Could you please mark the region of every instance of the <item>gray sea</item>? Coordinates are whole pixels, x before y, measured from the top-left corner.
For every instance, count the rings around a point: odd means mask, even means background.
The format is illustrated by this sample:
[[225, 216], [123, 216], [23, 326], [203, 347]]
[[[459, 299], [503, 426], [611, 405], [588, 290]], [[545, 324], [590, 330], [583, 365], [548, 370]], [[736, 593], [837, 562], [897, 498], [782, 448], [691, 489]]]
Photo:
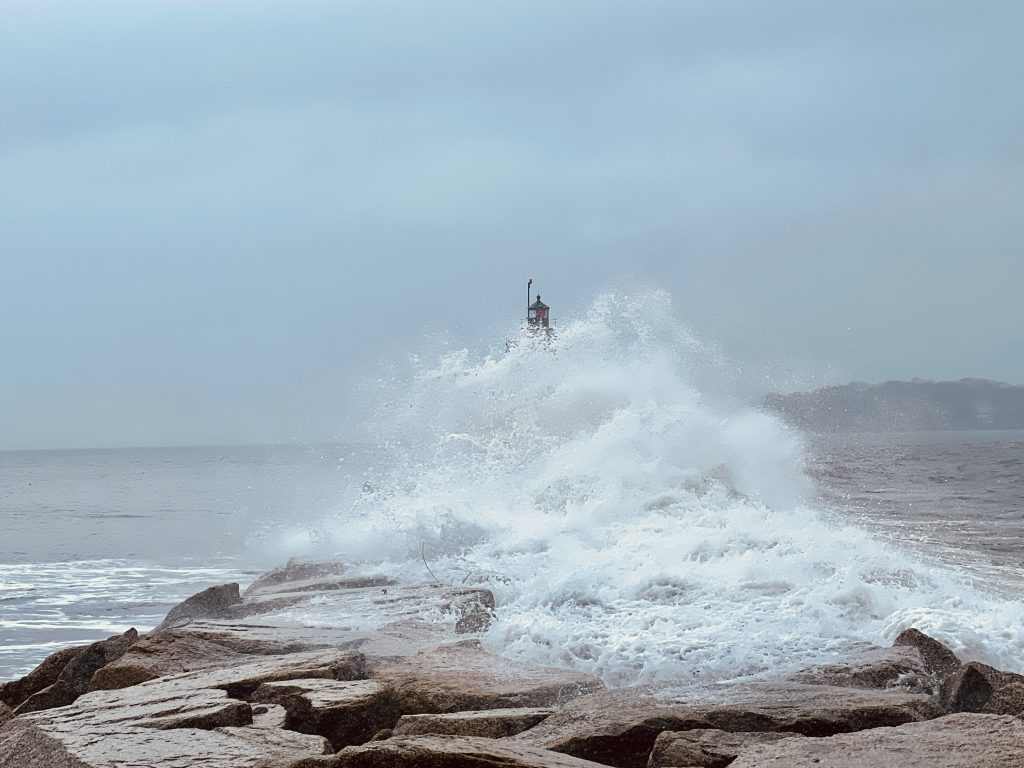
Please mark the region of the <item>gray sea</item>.
[[[0, 452], [0, 681], [21, 675], [57, 648], [98, 639], [134, 626], [143, 631], [156, 625], [171, 605], [206, 586], [227, 581], [246, 582], [287, 555], [287, 542], [276, 540], [282, 533], [345, 508], [372, 472], [372, 461], [351, 446], [206, 447], [111, 450]], [[963, 571], [979, 586], [1011, 597], [1019, 594], [1024, 548], [1024, 431], [829, 436], [810, 439], [807, 471], [816, 482], [812, 504], [877, 536]]]

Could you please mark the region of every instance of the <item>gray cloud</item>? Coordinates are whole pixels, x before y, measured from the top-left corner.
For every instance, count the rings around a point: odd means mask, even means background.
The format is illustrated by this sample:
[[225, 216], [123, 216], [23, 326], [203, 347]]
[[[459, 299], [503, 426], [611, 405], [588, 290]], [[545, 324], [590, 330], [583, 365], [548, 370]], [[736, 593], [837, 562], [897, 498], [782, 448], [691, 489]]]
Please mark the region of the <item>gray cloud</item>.
[[350, 388], [382, 358], [444, 328], [457, 343], [479, 344], [516, 321], [523, 278], [531, 274], [563, 315], [618, 281], [654, 283], [673, 291], [682, 316], [751, 370], [779, 380], [974, 375], [1024, 381], [1019, 349], [1021, 262], [1024, 100], [1019, 97], [1021, 7], [1018, 3], [892, 2], [527, 2], [508, 3], [26, 2], [15, 0], [0, 10], [0, 346], [0, 447], [332, 438], [344, 426]]

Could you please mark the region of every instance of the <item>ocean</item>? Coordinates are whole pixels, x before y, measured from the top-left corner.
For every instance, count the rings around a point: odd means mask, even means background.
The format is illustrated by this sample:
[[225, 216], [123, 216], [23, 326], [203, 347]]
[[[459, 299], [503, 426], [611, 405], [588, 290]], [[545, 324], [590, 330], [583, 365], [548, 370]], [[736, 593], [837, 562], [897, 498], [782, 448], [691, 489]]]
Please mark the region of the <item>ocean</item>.
[[[581, 319], [565, 324], [554, 341], [524, 341], [510, 350], [475, 354], [464, 350], [412, 359], [408, 370], [381, 384], [365, 430], [352, 445], [207, 447], [0, 453], [0, 680], [19, 676], [55, 649], [157, 624], [170, 606], [209, 584], [246, 581], [293, 556], [342, 559], [356, 572], [382, 573], [411, 582], [433, 579], [491, 587], [499, 601], [498, 619], [484, 637], [486, 647], [504, 655], [591, 672], [613, 686], [681, 680], [694, 684], [766, 674], [833, 658], [854, 642], [887, 643], [909, 625], [932, 634], [965, 657], [1024, 672], [1024, 613], [1020, 565], [1024, 552], [1024, 432], [804, 436], [728, 393], [731, 370], [674, 321], [655, 296], [635, 305], [597, 301]], [[295, 617], [317, 627], [346, 620], [314, 605]]]

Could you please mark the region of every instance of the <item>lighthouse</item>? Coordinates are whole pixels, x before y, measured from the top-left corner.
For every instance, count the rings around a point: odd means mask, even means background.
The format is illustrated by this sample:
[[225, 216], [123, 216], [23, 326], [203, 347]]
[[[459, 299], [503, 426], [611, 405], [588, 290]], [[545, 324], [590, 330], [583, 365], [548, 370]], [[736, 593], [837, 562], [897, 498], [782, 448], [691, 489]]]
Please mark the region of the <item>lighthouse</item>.
[[542, 302], [540, 294], [538, 293], [535, 300], [531, 302], [532, 277], [528, 282], [527, 326], [527, 331], [534, 332], [543, 331], [547, 333], [551, 333], [550, 322], [550, 307]]

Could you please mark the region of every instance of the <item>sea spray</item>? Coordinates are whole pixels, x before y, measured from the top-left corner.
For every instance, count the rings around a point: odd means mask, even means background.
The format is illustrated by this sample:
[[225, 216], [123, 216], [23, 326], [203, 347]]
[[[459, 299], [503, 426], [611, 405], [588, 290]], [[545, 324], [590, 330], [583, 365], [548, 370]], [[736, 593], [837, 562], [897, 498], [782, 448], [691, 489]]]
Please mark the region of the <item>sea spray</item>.
[[[930, 633], [968, 657], [1019, 670], [1024, 654], [1021, 604], [968, 586], [958, 571], [926, 561], [841, 519], [838, 513], [812, 508], [800, 437], [774, 418], [729, 400], [727, 367], [675, 320], [667, 293], [655, 292], [635, 297], [601, 296], [580, 319], [563, 324], [554, 340], [518, 337], [508, 350], [475, 357], [467, 351], [449, 352], [430, 362], [417, 360], [409, 378], [397, 383], [378, 407], [371, 429], [383, 447], [383, 457], [345, 510], [319, 524], [313, 537], [334, 556], [414, 582], [435, 577], [451, 583], [486, 584], [498, 596], [498, 617], [484, 639], [488, 648], [502, 654], [592, 672], [613, 686], [664, 681], [699, 683], [775, 672], [829, 659], [853, 641], [885, 643], [909, 625]], [[331, 615], [305, 617], [329, 625]]]

